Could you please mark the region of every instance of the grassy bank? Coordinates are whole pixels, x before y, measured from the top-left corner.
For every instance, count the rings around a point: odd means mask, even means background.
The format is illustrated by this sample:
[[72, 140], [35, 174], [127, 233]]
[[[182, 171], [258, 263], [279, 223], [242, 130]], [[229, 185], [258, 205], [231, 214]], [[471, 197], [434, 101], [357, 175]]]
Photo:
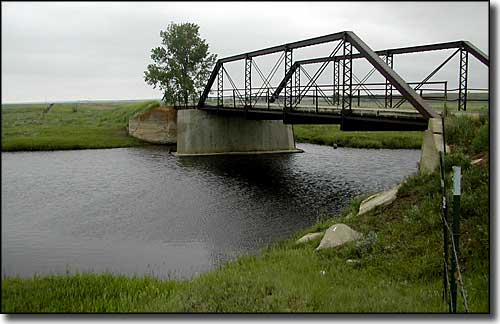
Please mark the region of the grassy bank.
[[[146, 145], [143, 141], [128, 136], [126, 129], [128, 118], [136, 113], [158, 105], [155, 101], [142, 102], [72, 103], [56, 104], [47, 111], [48, 104], [2, 104], [2, 151], [21, 151], [102, 148], [124, 147]], [[420, 149], [422, 141], [423, 132], [341, 132], [339, 125], [294, 125], [294, 131], [296, 142], [306, 142], [315, 144], [330, 145], [336, 144], [342, 147], [367, 148]], [[487, 112], [487, 105], [471, 102], [469, 106], [470, 111]]]
[[423, 132], [372, 132], [340, 131], [340, 125], [294, 125], [294, 131], [296, 142], [304, 142], [325, 145], [333, 145], [334, 143], [341, 147], [368, 148], [412, 149], [421, 149]]
[[[273, 245], [252, 256], [242, 256], [216, 270], [186, 281], [160, 280], [148, 277], [130, 278], [107, 274], [84, 274], [34, 277], [29, 279], [5, 278], [2, 282], [2, 312], [448, 312], [442, 298], [442, 229], [440, 219], [440, 181], [437, 173], [410, 177], [399, 190], [396, 201], [389, 206], [379, 208], [360, 216], [354, 215], [362, 199], [354, 199], [349, 207], [340, 215], [324, 220], [286, 240]], [[488, 150], [487, 124], [485, 120], [472, 121], [466, 118], [450, 118], [446, 126], [449, 142], [455, 150], [447, 159], [449, 165], [461, 165], [463, 169], [461, 222], [461, 264], [470, 310], [474, 312], [489, 312], [489, 249]], [[338, 248], [314, 252], [319, 240], [300, 245], [293, 243], [303, 234], [325, 229], [340, 221], [365, 234], [364, 238]], [[480, 156], [486, 159], [474, 165], [470, 162]], [[463, 312], [462, 301], [459, 296], [459, 310]]]
[[76, 149], [125, 147], [143, 145], [144, 142], [128, 136], [126, 129], [129, 117], [136, 113], [158, 105], [160, 103], [153, 101], [148, 102], [130, 103], [114, 102], [110, 103], [56, 104], [48, 110], [48, 105], [35, 104], [17, 105], [2, 105], [2, 151], [20, 151]]

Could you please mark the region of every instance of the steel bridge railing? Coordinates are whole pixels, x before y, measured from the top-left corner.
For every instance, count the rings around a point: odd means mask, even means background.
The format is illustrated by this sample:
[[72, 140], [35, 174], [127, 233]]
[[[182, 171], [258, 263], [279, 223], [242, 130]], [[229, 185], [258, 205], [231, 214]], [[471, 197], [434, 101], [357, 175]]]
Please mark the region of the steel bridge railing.
[[[290, 86], [286, 94], [272, 99], [273, 93], [278, 87], [259, 87], [251, 88], [243, 98], [244, 88], [217, 89], [217, 97], [211, 96], [207, 97], [206, 105], [226, 108], [243, 109], [252, 109], [300, 111], [312, 111], [319, 113], [337, 112], [342, 109], [343, 95], [337, 84], [316, 84], [306, 90], [306, 86]], [[396, 102], [405, 98], [396, 92], [392, 92], [388, 98], [385, 82], [373, 82], [371, 83], [352, 83], [351, 109], [394, 110], [401, 110], [416, 111], [410, 103], [403, 103], [395, 107], [387, 107], [387, 100]], [[455, 102], [462, 104], [458, 93], [460, 89], [449, 89], [447, 81], [429, 81], [424, 83], [420, 82], [411, 82], [407, 84], [415, 89], [424, 100], [436, 106]], [[476, 98], [468, 97], [468, 102], [487, 102], [489, 98]], [[488, 89], [472, 89], [479, 92], [488, 92]], [[293, 101], [294, 105], [290, 105]]]

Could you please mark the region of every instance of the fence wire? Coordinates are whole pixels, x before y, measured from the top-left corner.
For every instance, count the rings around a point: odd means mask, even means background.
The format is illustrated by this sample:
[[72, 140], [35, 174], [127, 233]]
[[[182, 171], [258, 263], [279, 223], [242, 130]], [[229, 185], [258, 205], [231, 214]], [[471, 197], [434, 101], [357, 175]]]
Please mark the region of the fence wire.
[[[449, 238], [450, 236], [451, 238], [452, 256], [456, 265], [457, 277], [460, 287], [460, 292], [462, 297], [464, 309], [466, 313], [470, 313], [467, 300], [467, 291], [466, 291], [462, 275], [456, 246], [455, 238], [447, 220], [447, 209], [446, 178], [446, 174], [445, 161], [444, 157], [446, 153], [446, 144], [445, 133], [444, 116], [441, 116], [442, 120], [443, 137], [443, 153], [440, 159], [441, 176], [442, 198], [442, 211], [441, 218]], [[445, 247], [444, 258], [445, 278], [446, 284], [443, 288], [445, 294], [447, 290], [449, 293], [449, 300], [450, 312], [452, 311], [451, 304], [453, 299], [450, 284], [450, 280], [454, 280], [454, 274], [449, 275], [450, 271], [448, 268], [447, 252], [449, 249], [445, 242]], [[445, 240], [444, 235], [443, 238]]]

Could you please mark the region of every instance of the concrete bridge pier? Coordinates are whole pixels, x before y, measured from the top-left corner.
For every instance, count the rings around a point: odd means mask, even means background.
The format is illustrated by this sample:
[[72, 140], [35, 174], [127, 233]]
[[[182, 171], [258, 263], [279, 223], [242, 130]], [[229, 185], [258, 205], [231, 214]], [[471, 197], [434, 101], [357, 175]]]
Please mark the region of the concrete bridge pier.
[[[421, 158], [419, 164], [419, 169], [420, 173], [431, 173], [440, 167], [440, 153], [444, 152], [443, 139], [443, 133], [442, 120], [440, 116], [436, 118], [430, 118], [428, 122], [428, 129], [424, 133], [423, 140], [421, 148]], [[447, 146], [445, 151], [449, 152], [449, 147]]]
[[177, 156], [213, 155], [220, 154], [249, 154], [272, 153], [287, 153], [302, 152], [295, 145], [292, 126], [283, 124], [282, 120], [248, 120], [240, 116], [223, 116], [196, 109], [177, 110]]

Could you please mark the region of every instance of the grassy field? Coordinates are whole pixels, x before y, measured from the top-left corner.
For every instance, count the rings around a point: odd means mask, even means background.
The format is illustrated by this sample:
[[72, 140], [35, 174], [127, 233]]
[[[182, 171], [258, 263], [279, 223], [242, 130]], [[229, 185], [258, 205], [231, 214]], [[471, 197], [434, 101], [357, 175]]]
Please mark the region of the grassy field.
[[[422, 142], [423, 132], [366, 132], [340, 131], [340, 125], [294, 125], [294, 131], [296, 142], [306, 142], [315, 144], [328, 145], [336, 144], [339, 146], [361, 148], [382, 148], [397, 149], [401, 148], [414, 149], [420, 149]], [[484, 118], [488, 117], [489, 107], [488, 102], [469, 101], [466, 113], [462, 112], [458, 113], [456, 103], [448, 103], [447, 108], [448, 115], [457, 115], [478, 114]], [[430, 102], [431, 107], [438, 113], [442, 113], [445, 105], [441, 102]], [[365, 108], [369, 107], [373, 108], [377, 108], [372, 101], [361, 102], [361, 107]], [[407, 102], [400, 108], [415, 110]], [[480, 94], [471, 94], [481, 99], [486, 96]], [[355, 104], [353, 109], [356, 109]]]
[[305, 142], [324, 145], [333, 145], [334, 143], [342, 147], [367, 148], [381, 148], [398, 149], [402, 148], [409, 149], [421, 149], [423, 132], [372, 132], [340, 131], [340, 125], [294, 125], [294, 134], [297, 142]]
[[[360, 216], [354, 215], [362, 199], [357, 197], [342, 214], [324, 220], [286, 240], [264, 249], [257, 255], [241, 256], [218, 269], [201, 275], [191, 280], [160, 280], [148, 277], [130, 278], [108, 274], [84, 274], [53, 276], [38, 276], [30, 279], [2, 278], [2, 312], [418, 312], [448, 312], [442, 297], [442, 227], [440, 219], [440, 184], [439, 173], [428, 174], [409, 177], [399, 190], [396, 201], [389, 206], [379, 208]], [[485, 119], [472, 120], [465, 117], [450, 117], [446, 124], [447, 138], [454, 151], [447, 157], [448, 172], [452, 164], [463, 167], [461, 210], [461, 254], [460, 263], [466, 288], [469, 308], [473, 312], [489, 312], [489, 222], [488, 125]], [[295, 240], [306, 233], [325, 229], [331, 225], [342, 222], [365, 234], [362, 240], [333, 249], [314, 252], [317, 241], [296, 245]], [[483, 162], [473, 165], [471, 161], [479, 156], [487, 158]], [[459, 311], [464, 311], [459, 293]]]
[[[2, 151], [22, 151], [105, 148], [139, 146], [148, 144], [127, 135], [126, 129], [128, 118], [136, 113], [158, 105], [157, 101], [117, 102], [85, 103], [76, 104], [72, 103], [56, 104], [47, 112], [47, 105], [41, 104], [2, 104]], [[296, 141], [327, 145], [337, 144], [339, 146], [361, 148], [400, 148], [417, 149], [421, 147], [423, 132], [341, 132], [339, 125], [294, 125], [294, 132]], [[488, 103], [470, 101], [468, 111], [487, 115]], [[433, 107], [438, 111], [442, 111], [443, 103], [432, 103]], [[455, 112], [457, 108], [453, 105], [449, 107], [449, 112]], [[368, 102], [363, 106], [374, 106], [373, 102]]]
[[2, 151], [20, 151], [76, 149], [124, 147], [145, 145], [145, 143], [127, 135], [126, 129], [129, 117], [136, 113], [157, 105], [160, 103], [153, 101], [148, 102], [130, 102], [126, 103], [114, 102], [74, 104], [56, 104], [47, 112], [47, 105], [38, 104], [14, 105], [2, 104]]

